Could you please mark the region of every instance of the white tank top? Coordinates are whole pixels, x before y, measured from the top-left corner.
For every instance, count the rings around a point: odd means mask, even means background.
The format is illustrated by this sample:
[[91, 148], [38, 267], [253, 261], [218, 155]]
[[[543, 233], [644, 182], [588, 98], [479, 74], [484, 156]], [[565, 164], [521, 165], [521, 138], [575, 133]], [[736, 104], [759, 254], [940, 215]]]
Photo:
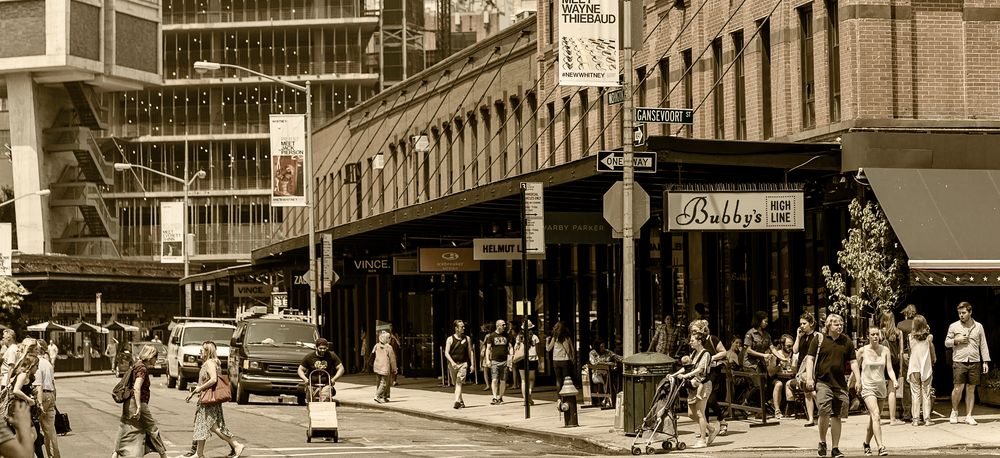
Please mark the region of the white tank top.
[[908, 370], [908, 374], [915, 373], [920, 374], [921, 380], [927, 380], [931, 377], [933, 368], [931, 361], [931, 355], [932, 335], [930, 335], [924, 340], [916, 340], [912, 335], [909, 337], [910, 351], [910, 356]]

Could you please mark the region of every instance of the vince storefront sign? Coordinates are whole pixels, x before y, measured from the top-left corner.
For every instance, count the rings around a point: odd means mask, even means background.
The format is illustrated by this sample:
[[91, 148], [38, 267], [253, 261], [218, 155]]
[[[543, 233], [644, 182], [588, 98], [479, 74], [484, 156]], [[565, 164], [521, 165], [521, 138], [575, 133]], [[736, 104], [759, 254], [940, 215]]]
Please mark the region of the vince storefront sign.
[[804, 200], [803, 193], [799, 191], [718, 192], [666, 191], [664, 194], [666, 230], [673, 231], [788, 230], [804, 230]]

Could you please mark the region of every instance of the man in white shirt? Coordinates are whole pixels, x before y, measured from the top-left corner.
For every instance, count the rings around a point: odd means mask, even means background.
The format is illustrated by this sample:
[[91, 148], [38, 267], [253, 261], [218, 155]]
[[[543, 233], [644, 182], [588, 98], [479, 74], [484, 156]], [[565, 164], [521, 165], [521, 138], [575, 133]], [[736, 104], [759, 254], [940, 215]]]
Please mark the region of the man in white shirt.
[[977, 425], [976, 421], [972, 415], [976, 387], [980, 382], [981, 375], [989, 371], [988, 362], [991, 360], [983, 326], [979, 323], [972, 319], [972, 305], [967, 302], [961, 302], [957, 307], [960, 320], [953, 323], [949, 326], [945, 340], [945, 346], [953, 349], [952, 359], [953, 373], [952, 409], [950, 417], [950, 423], [954, 424], [958, 423], [958, 410], [964, 390], [965, 397], [966, 415], [965, 422], [970, 425]]
[[6, 328], [3, 333], [3, 349], [2, 362], [0, 362], [0, 384], [5, 387], [9, 381], [10, 374], [17, 361], [17, 344], [14, 331]]
[[57, 435], [55, 429], [56, 405], [56, 394], [54, 378], [54, 366], [47, 358], [47, 348], [39, 346], [38, 351], [39, 361], [33, 384], [34, 394], [41, 404], [41, 412], [39, 420], [45, 440], [46, 456], [53, 458], [60, 458], [57, 442]]
[[48, 353], [50, 361], [54, 367], [54, 363], [57, 358], [59, 350], [58, 346], [53, 341], [48, 344]]

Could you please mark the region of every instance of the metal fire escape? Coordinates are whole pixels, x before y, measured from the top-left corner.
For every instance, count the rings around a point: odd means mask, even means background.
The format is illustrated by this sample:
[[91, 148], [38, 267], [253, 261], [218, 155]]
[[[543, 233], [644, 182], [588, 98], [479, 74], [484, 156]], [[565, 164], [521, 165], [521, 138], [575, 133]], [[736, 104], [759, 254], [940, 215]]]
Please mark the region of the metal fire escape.
[[53, 239], [53, 250], [62, 254], [103, 257], [120, 257], [118, 246], [119, 230], [118, 221], [106, 205], [102, 193], [102, 188], [113, 185], [114, 179], [113, 165], [107, 158], [114, 158], [120, 147], [114, 137], [104, 137], [102, 133], [107, 129], [105, 111], [101, 108], [96, 95], [91, 87], [79, 82], [63, 83], [73, 106], [72, 110], [63, 110], [52, 127], [45, 130], [44, 150], [46, 154], [72, 154], [77, 163], [64, 166], [55, 183], [49, 184], [52, 192], [49, 203], [53, 211], [72, 211], [76, 213], [63, 228], [52, 228], [60, 233]]

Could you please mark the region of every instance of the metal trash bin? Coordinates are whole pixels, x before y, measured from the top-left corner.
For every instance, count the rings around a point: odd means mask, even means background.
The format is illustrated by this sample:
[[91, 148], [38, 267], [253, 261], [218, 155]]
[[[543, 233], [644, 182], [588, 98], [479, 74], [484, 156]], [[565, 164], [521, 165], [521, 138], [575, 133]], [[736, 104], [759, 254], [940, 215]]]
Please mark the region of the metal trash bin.
[[656, 387], [663, 378], [674, 370], [675, 359], [661, 353], [653, 352], [643, 352], [632, 355], [623, 359], [623, 379], [624, 397], [623, 401], [624, 413], [624, 431], [627, 436], [635, 435], [637, 430], [642, 426], [643, 419], [652, 405]]

